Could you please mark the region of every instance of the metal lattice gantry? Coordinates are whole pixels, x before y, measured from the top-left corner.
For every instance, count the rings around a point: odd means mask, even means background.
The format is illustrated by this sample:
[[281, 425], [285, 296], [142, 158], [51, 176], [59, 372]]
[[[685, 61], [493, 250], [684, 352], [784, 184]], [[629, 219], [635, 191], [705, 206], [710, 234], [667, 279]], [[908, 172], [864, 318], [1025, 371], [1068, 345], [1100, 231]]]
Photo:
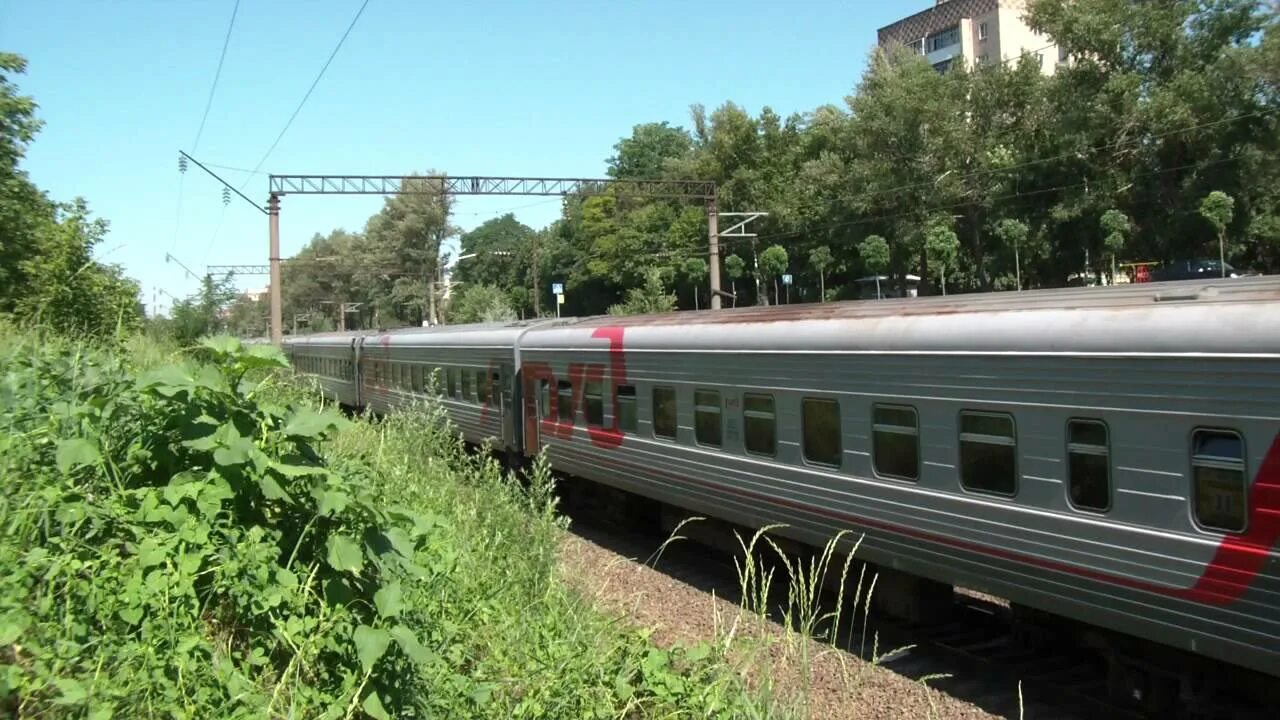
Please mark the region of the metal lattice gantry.
[[314, 175], [269, 175], [268, 215], [270, 236], [269, 253], [272, 342], [281, 342], [283, 328], [279, 239], [280, 199], [287, 195], [394, 195], [399, 194], [559, 196], [613, 194], [629, 197], [682, 199], [704, 202], [707, 209], [709, 246], [709, 275], [712, 309], [721, 309], [721, 295], [719, 274], [720, 264], [717, 223], [717, 185], [715, 181], [691, 180], [604, 179], [470, 176], [364, 175], [320, 174]]
[[659, 180], [454, 176], [269, 175], [270, 193], [277, 196], [299, 194], [348, 194], [381, 195], [404, 194], [488, 195], [560, 196], [577, 195], [596, 195], [608, 192], [631, 197], [713, 200], [717, 189], [715, 181], [679, 180]]

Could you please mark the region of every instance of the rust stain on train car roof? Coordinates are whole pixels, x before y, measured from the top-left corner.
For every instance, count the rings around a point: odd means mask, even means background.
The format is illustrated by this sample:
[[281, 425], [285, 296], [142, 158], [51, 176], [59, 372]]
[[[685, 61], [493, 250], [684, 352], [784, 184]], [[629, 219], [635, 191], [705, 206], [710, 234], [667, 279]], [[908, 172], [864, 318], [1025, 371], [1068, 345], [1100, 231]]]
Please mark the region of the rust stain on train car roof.
[[903, 299], [857, 300], [828, 303], [809, 303], [765, 307], [761, 306], [629, 316], [597, 316], [582, 318], [575, 327], [622, 326], [664, 326], [694, 324], [766, 323], [927, 315], [946, 315], [985, 312], [1009, 312], [1033, 310], [1058, 310], [1148, 307], [1179, 303], [1251, 302], [1280, 300], [1280, 277], [1204, 280], [1056, 290], [1013, 291]]

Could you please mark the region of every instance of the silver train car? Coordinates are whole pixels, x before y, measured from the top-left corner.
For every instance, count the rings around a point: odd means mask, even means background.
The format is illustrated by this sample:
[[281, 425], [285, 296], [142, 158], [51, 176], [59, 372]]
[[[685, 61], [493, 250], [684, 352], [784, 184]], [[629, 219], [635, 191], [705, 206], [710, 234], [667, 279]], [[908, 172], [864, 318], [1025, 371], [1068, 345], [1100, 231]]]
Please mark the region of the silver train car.
[[1141, 662], [1176, 675], [1206, 659], [1280, 677], [1280, 281], [1269, 277], [969, 296], [557, 320], [289, 339], [285, 345], [297, 371], [320, 375], [325, 392], [342, 403], [384, 410], [419, 394], [438, 393], [466, 438], [526, 457], [545, 451], [556, 470], [745, 526], [786, 523], [785, 535], [820, 546], [841, 530], [863, 537], [858, 556], [881, 567], [944, 584], [980, 589], [1032, 610], [1177, 650]]

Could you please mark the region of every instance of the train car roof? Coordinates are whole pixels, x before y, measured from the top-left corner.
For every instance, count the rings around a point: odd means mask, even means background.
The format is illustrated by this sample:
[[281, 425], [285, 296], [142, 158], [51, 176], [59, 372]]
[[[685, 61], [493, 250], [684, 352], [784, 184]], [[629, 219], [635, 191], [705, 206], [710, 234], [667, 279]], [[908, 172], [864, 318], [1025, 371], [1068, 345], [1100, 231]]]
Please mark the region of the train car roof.
[[514, 347], [519, 337], [532, 328], [570, 323], [573, 319], [535, 319], [503, 322], [454, 325], [440, 325], [422, 328], [410, 328], [399, 331], [376, 333], [367, 332], [363, 335], [365, 348], [374, 346], [401, 347]]
[[621, 328], [626, 350], [690, 349], [711, 351], [974, 352], [1061, 353], [1262, 354], [1280, 357], [1280, 277], [1250, 277], [1018, 292], [1005, 292], [888, 300], [873, 300], [629, 316], [599, 316], [578, 320], [559, 327], [537, 327], [524, 336], [520, 346], [532, 349], [601, 349], [601, 328]]

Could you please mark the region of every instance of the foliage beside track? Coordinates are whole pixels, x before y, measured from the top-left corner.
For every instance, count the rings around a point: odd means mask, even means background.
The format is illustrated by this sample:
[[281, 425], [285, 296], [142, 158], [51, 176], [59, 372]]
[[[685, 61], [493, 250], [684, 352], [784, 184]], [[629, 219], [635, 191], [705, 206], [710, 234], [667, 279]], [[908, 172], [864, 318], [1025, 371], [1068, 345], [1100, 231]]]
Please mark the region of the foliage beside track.
[[767, 715], [705, 646], [665, 651], [597, 614], [554, 574], [561, 529], [556, 518], [547, 469], [539, 466], [527, 488], [514, 482], [493, 462], [467, 455], [440, 414], [428, 408], [375, 421], [349, 421], [288, 382], [279, 352], [216, 338], [174, 361], [144, 344], [126, 353], [10, 333], [0, 340], [0, 473], [5, 491], [0, 498], [0, 714], [18, 717], [327, 717], [747, 717]]

